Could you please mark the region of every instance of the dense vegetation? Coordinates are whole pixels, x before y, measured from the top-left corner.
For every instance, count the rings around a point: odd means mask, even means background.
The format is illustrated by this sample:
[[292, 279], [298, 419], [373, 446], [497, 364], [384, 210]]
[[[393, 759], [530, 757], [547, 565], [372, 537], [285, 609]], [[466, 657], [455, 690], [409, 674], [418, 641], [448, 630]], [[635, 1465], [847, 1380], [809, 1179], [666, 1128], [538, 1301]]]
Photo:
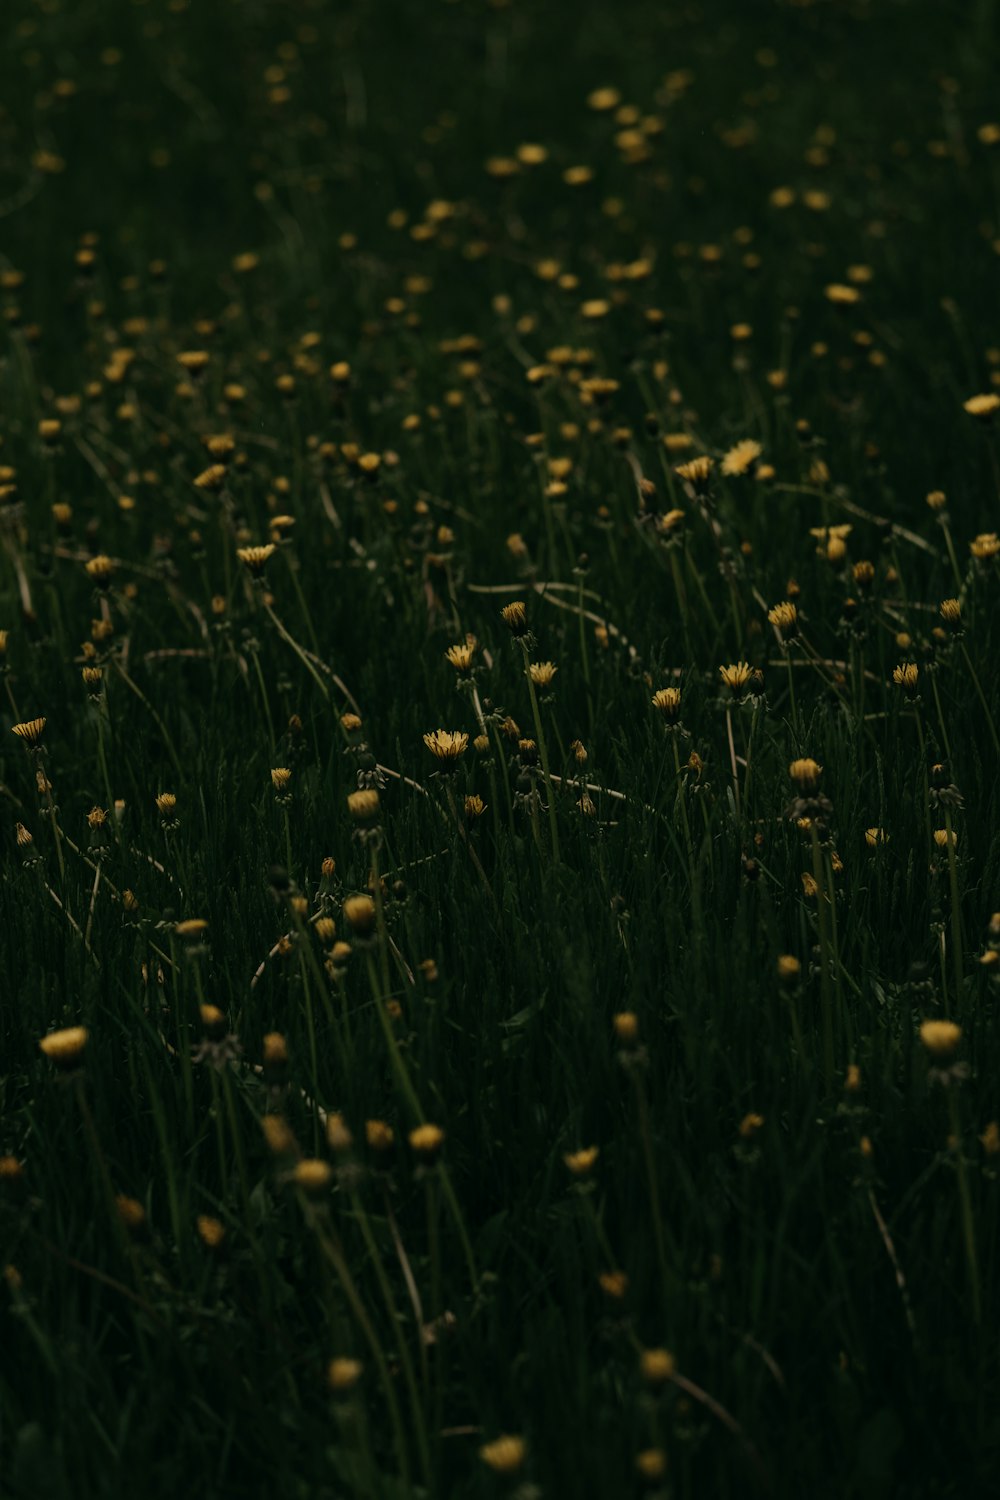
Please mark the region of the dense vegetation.
[[0, 1494], [13, 1497], [515, 1497], [973, 1496], [990, 1492], [1000, 1459], [997, 1250], [1000, 1147], [1000, 699], [998, 610], [1000, 136], [995, 3], [545, 4], [379, 0], [9, 0], [0, 55], [0, 1073]]

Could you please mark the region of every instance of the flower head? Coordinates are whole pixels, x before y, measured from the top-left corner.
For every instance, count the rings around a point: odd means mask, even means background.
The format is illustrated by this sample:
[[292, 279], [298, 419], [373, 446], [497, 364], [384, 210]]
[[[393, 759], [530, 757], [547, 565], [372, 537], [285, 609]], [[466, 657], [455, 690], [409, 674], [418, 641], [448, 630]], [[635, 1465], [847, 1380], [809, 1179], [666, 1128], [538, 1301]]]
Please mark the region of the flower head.
[[681, 689], [674, 687], [665, 687], [656, 691], [651, 700], [653, 707], [658, 710], [668, 724], [672, 724], [676, 722], [679, 715], [681, 700]]
[[730, 448], [722, 459], [721, 468], [722, 474], [728, 477], [740, 477], [746, 475], [753, 467], [763, 450], [761, 444], [751, 439], [743, 439]]
[[768, 621], [779, 633], [784, 641], [794, 638], [798, 631], [798, 615], [796, 605], [790, 601], [784, 601], [771, 608], [768, 612]]
[[934, 1057], [946, 1057], [951, 1055], [957, 1048], [962, 1036], [962, 1028], [950, 1020], [927, 1019], [922, 1022], [920, 1028], [920, 1039], [926, 1050]]
[[789, 766], [789, 775], [793, 782], [804, 791], [813, 791], [818, 785], [822, 772], [822, 768], [813, 758], [806, 757], [793, 760]]
[[39, 744], [47, 722], [46, 717], [39, 717], [28, 721], [17, 723], [12, 726], [12, 732], [28, 746], [34, 748]]
[[963, 404], [963, 408], [968, 414], [981, 421], [989, 421], [1000, 409], [1000, 395], [993, 392], [971, 396]]
[[512, 1474], [518, 1471], [523, 1464], [526, 1454], [526, 1444], [522, 1437], [508, 1435], [502, 1435], [482, 1446], [479, 1451], [480, 1458], [487, 1467], [500, 1474]]
[[468, 748], [468, 735], [462, 732], [439, 729], [423, 735], [423, 741], [434, 758], [444, 766], [453, 767]]
[[88, 1029], [79, 1025], [53, 1032], [40, 1040], [38, 1045], [43, 1054], [59, 1068], [63, 1070], [74, 1068], [79, 1064], [89, 1036]]
[[468, 673], [472, 666], [476, 648], [475, 643], [469, 640], [453, 645], [445, 652], [446, 659], [459, 673]]
[[503, 622], [514, 636], [523, 636], [527, 630], [527, 615], [526, 606], [523, 601], [517, 600], [502, 607], [501, 616]]
[[530, 663], [528, 670], [531, 681], [535, 686], [546, 687], [551, 685], [558, 668], [552, 661]]
[[253, 577], [260, 577], [268, 561], [276, 549], [273, 543], [262, 545], [237, 548], [237, 556]]
[[720, 666], [719, 671], [723, 684], [734, 693], [741, 693], [747, 688], [752, 676], [752, 670], [748, 662], [743, 661], [738, 663], [725, 666]]

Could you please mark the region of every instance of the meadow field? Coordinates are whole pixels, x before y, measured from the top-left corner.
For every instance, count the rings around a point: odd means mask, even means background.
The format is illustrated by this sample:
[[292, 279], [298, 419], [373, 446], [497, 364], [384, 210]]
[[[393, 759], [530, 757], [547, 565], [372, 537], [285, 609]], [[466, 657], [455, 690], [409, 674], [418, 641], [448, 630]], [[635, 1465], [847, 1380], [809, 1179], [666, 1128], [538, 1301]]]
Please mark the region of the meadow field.
[[621, 0], [6, 0], [0, 15], [0, 1487], [1, 1500], [619, 1500], [862, 1500], [989, 1496], [1000, 1476], [1000, 297], [1000, 13], [994, 0]]

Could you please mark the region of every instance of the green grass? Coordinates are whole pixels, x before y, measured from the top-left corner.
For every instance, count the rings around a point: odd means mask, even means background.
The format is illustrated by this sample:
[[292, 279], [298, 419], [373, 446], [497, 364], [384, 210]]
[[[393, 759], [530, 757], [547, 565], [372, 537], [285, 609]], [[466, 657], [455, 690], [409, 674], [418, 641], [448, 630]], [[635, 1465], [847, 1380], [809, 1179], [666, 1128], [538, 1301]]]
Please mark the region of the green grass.
[[[132, 1497], [672, 1496], [973, 1496], [989, 1493], [999, 1459], [997, 1323], [1000, 904], [997, 564], [986, 537], [997, 528], [999, 429], [962, 405], [1000, 387], [995, 297], [1000, 228], [995, 4], [503, 5], [11, 0], [0, 55], [0, 717], [0, 1029], [0, 1494], [21, 1500]], [[87, 1028], [78, 1068], [62, 1069], [38, 1048], [51, 1030]], [[469, 736], [453, 771], [442, 770], [423, 742], [438, 727]], [[498, 1473], [479, 1451], [503, 1433], [524, 1439], [517, 1472]], [[197, 487], [212, 433], [233, 437], [214, 487]], [[928, 1019], [962, 1028], [954, 1050], [935, 1057], [920, 1036]], [[745, 438], [762, 449], [744, 477], [723, 473], [723, 456]], [[421, 1122], [444, 1130], [440, 1154], [422, 1158], [407, 1136]], [[794, 600], [800, 633], [784, 645], [767, 611]], [[676, 469], [702, 453], [715, 460], [705, 493]], [[470, 633], [478, 643], [469, 677], [444, 657]], [[378, 813], [359, 822], [347, 795], [375, 785]], [[651, 703], [662, 687], [681, 689], [678, 725]], [[358, 1382], [334, 1392], [332, 1360], [358, 1360]], [[258, 580], [237, 549], [276, 542]], [[615, 87], [624, 116], [587, 107], [598, 87]], [[500, 609], [520, 599], [530, 635], [513, 636]], [[757, 674], [731, 692], [719, 670], [744, 661]], [[801, 757], [823, 767], [817, 789], [789, 775]], [[367, 1138], [373, 1120], [395, 1132], [389, 1153]], [[36, 749], [10, 730], [44, 717]], [[557, 673], [535, 688], [525, 667], [549, 660]], [[547, 159], [505, 168], [526, 141]], [[297, 1162], [330, 1166], [313, 1192]], [[643, 1350], [670, 1351], [655, 1382]], [[207, 351], [195, 377], [176, 358]]]

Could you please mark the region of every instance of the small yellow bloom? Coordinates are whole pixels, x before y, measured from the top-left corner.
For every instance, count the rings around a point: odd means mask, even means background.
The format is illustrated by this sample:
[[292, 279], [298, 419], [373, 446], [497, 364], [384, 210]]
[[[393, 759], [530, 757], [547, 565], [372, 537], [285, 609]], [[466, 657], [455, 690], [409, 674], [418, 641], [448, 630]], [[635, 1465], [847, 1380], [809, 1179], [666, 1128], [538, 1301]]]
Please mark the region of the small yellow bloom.
[[564, 1154], [564, 1162], [567, 1168], [573, 1176], [578, 1177], [586, 1176], [592, 1169], [596, 1162], [599, 1155], [599, 1147], [593, 1146], [573, 1153]]
[[39, 744], [47, 722], [46, 717], [40, 717], [12, 725], [12, 732], [26, 744], [32, 748]]
[[789, 774], [792, 781], [805, 791], [812, 791], [817, 787], [822, 773], [822, 767], [812, 757], [803, 757], [792, 761], [789, 766]]
[[39, 1047], [43, 1054], [58, 1067], [63, 1069], [70, 1068], [78, 1064], [88, 1040], [89, 1034], [87, 1028], [79, 1026], [54, 1031], [39, 1041]]
[[681, 690], [675, 687], [665, 687], [656, 691], [651, 700], [652, 705], [660, 712], [668, 723], [675, 723], [679, 715], [681, 700]]
[[276, 549], [273, 543], [268, 544], [237, 548], [237, 556], [253, 577], [260, 577], [268, 561]]
[[558, 668], [551, 660], [537, 663], [531, 663], [528, 668], [530, 679], [535, 686], [546, 687], [551, 685]]
[[926, 1050], [934, 1057], [948, 1057], [957, 1049], [962, 1036], [962, 1028], [950, 1020], [936, 1020], [930, 1019], [922, 1022], [920, 1028], [920, 1039]]
[[722, 474], [729, 477], [738, 477], [746, 475], [753, 467], [763, 450], [761, 444], [751, 439], [743, 439], [730, 448], [722, 459], [721, 468]]
[[990, 420], [1000, 409], [1000, 396], [994, 392], [974, 395], [963, 403], [963, 407], [966, 413], [977, 419], [985, 421]]
[[662, 1348], [644, 1349], [640, 1356], [640, 1370], [643, 1378], [648, 1384], [655, 1385], [663, 1384], [673, 1376], [676, 1370], [676, 1360], [673, 1354]]
[[353, 1358], [341, 1356], [330, 1361], [327, 1370], [327, 1381], [332, 1391], [337, 1394], [343, 1394], [352, 1390], [357, 1384], [363, 1372], [363, 1366], [359, 1361]]
[[526, 1456], [526, 1445], [523, 1438], [505, 1434], [480, 1447], [479, 1455], [483, 1463], [496, 1473], [507, 1475], [515, 1473], [522, 1467]]
[[436, 760], [446, 765], [454, 766], [467, 749], [469, 741], [466, 733], [439, 729], [423, 735], [423, 742]]
[[752, 670], [748, 662], [744, 661], [726, 666], [720, 666], [719, 671], [723, 684], [735, 693], [742, 692], [749, 684], [752, 674]]
[[411, 1148], [416, 1154], [425, 1158], [433, 1158], [440, 1150], [444, 1142], [445, 1132], [438, 1126], [431, 1123], [426, 1123], [411, 1130], [408, 1137]]

